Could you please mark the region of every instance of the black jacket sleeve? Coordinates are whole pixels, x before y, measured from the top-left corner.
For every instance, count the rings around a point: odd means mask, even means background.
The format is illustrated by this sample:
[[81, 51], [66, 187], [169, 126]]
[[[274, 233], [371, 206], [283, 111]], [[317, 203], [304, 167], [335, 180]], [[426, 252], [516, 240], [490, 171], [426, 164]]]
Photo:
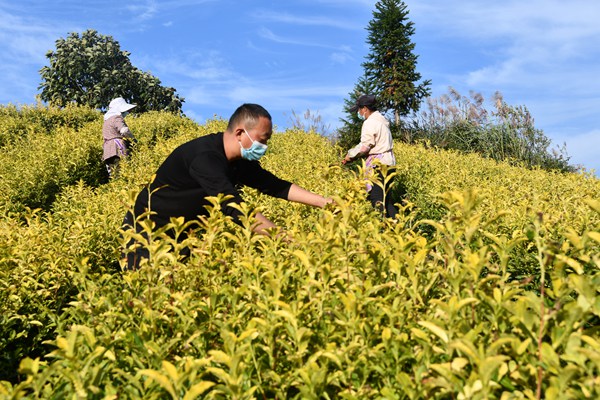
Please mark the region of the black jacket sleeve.
[[276, 198], [288, 199], [289, 190], [292, 184], [285, 180], [279, 178], [270, 172], [262, 168], [262, 167], [258, 161], [239, 160], [237, 163], [238, 173], [240, 183], [258, 190], [263, 193]]

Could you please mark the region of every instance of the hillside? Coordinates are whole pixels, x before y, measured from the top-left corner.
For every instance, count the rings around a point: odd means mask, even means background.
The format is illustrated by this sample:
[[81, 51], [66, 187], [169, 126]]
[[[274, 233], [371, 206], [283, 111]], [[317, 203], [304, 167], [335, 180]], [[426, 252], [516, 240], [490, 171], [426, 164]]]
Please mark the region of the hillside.
[[225, 129], [226, 122], [218, 118], [200, 126], [187, 119], [156, 112], [126, 118], [139, 142], [117, 181], [108, 182], [100, 160], [102, 116], [93, 110], [75, 107], [63, 109], [1, 107], [0, 112], [0, 376], [0, 398], [241, 398], [555, 399], [600, 397], [600, 341], [598, 334], [600, 311], [600, 179], [588, 176], [525, 169], [465, 154], [395, 143], [398, 171], [392, 196], [403, 204], [398, 221], [381, 220], [369, 206], [355, 168], [340, 166], [341, 151], [317, 134], [295, 131], [274, 133], [262, 165], [277, 175], [338, 201], [332, 209], [318, 210], [245, 191], [248, 218], [258, 209], [291, 232], [294, 240], [289, 244], [236, 227], [215, 209], [189, 242], [193, 256], [181, 262], [178, 244], [170, 249], [167, 239], [157, 237], [151, 249], [155, 261], [138, 272], [121, 272], [118, 262], [120, 222], [136, 194], [150, 180], [156, 168], [174, 147], [197, 136]]

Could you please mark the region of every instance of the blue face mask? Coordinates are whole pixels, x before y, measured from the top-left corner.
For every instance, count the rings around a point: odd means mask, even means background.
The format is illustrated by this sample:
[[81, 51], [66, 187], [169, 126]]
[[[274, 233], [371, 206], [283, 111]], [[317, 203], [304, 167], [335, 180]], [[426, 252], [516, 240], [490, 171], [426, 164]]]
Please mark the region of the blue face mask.
[[252, 139], [245, 129], [243, 130], [252, 142], [251, 148], [246, 149], [242, 146], [240, 141], [241, 152], [241, 156], [245, 159], [251, 161], [258, 161], [266, 152], [268, 146]]
[[361, 112], [357, 112], [357, 115], [358, 119], [363, 120], [365, 120], [365, 116], [361, 114], [359, 113]]

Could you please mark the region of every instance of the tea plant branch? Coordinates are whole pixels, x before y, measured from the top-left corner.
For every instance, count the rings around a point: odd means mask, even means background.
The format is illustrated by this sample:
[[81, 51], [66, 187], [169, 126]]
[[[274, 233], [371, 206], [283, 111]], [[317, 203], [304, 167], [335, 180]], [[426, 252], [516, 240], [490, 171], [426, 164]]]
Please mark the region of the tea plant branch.
[[534, 222], [535, 232], [535, 239], [537, 250], [537, 258], [540, 268], [540, 319], [539, 332], [537, 340], [538, 350], [537, 386], [536, 391], [536, 399], [540, 400], [542, 397], [542, 382], [543, 378], [542, 357], [542, 342], [545, 317], [545, 286], [546, 262], [544, 258], [544, 250], [540, 236], [540, 232], [541, 230], [540, 225], [543, 221], [543, 214], [539, 212]]

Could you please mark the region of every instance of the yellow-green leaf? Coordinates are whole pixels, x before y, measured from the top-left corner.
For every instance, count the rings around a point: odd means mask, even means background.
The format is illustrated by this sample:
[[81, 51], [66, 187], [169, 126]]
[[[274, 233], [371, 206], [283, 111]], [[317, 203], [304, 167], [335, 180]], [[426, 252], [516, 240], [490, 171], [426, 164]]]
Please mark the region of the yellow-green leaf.
[[592, 239], [598, 243], [600, 243], [600, 232], [591, 231], [586, 233]]
[[177, 398], [174, 388], [168, 377], [154, 370], [146, 369], [139, 371], [139, 374], [144, 375], [155, 381], [157, 383], [164, 389], [171, 394], [172, 398]]
[[172, 380], [176, 382], [179, 378], [179, 375], [176, 368], [173, 364], [166, 360], [163, 360], [162, 364], [163, 368], [167, 373], [171, 379]]
[[224, 364], [228, 366], [229, 366], [231, 362], [231, 358], [227, 354], [222, 351], [218, 350], [213, 350], [209, 351], [209, 354], [215, 362]]
[[213, 382], [207, 381], [203, 381], [196, 384], [195, 384], [188, 390], [183, 398], [183, 400], [193, 400], [195, 399], [202, 394], [207, 390], [216, 384]]
[[442, 340], [443, 342], [448, 343], [448, 336], [446, 332], [440, 327], [431, 322], [427, 321], [420, 321], [419, 324], [420, 325], [428, 329]]

